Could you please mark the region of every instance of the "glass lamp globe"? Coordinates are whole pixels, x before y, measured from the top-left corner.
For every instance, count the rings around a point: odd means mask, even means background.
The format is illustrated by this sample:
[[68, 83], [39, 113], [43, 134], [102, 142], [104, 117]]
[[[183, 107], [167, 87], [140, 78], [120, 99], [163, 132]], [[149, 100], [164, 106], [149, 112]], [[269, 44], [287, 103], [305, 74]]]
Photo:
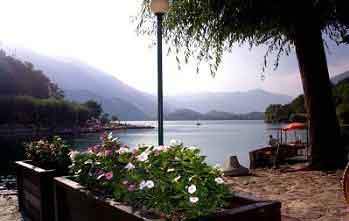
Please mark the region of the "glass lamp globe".
[[169, 1], [167, 0], [151, 0], [150, 6], [151, 10], [154, 14], [164, 14], [168, 12], [169, 8]]

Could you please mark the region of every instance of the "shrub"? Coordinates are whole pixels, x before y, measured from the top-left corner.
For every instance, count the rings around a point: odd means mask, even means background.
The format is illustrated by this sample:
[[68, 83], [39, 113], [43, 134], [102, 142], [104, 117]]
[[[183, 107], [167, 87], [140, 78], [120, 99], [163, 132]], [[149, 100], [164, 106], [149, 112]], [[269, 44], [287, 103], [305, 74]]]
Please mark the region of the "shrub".
[[104, 141], [102, 145], [90, 148], [88, 152], [82, 153], [74, 152], [72, 171], [76, 176], [76, 180], [90, 189], [101, 191], [111, 197], [118, 201], [124, 202], [136, 208], [144, 209], [155, 212], [171, 220], [179, 220], [196, 218], [202, 216], [208, 215], [221, 209], [226, 205], [226, 199], [230, 196], [230, 192], [224, 183], [220, 169], [212, 167], [205, 163], [205, 157], [201, 156], [199, 149], [192, 147], [185, 147], [180, 143], [172, 142], [170, 146], [152, 146], [140, 145], [132, 149], [125, 146], [121, 147], [116, 139], [110, 135], [104, 137]]
[[35, 141], [25, 144], [25, 155], [27, 159], [32, 160], [33, 164], [39, 167], [46, 169], [56, 169], [59, 174], [68, 174], [69, 170], [69, 166], [72, 164], [71, 160], [69, 156], [70, 150], [69, 148], [61, 138], [55, 135], [51, 141], [47, 140], [43, 140]]

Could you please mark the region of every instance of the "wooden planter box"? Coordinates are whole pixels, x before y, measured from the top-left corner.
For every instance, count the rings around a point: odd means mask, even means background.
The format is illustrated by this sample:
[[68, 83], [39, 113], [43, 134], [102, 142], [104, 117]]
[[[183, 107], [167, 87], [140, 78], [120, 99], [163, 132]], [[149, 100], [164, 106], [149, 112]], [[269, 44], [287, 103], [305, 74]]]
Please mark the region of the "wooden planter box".
[[54, 220], [54, 202], [53, 183], [53, 179], [56, 174], [54, 170], [46, 170], [35, 166], [31, 164], [30, 165], [31, 161], [16, 161], [16, 174], [18, 193], [18, 197], [19, 209], [23, 214], [23, 215], [31, 220], [36, 221], [49, 221]]
[[[58, 177], [54, 179], [56, 217], [55, 221], [78, 221], [82, 220], [87, 221], [148, 221], [160, 220], [158, 219], [150, 218], [146, 218], [138, 211], [134, 211], [131, 207], [114, 201], [109, 199], [104, 199], [94, 194], [79, 184], [65, 177]], [[235, 195], [231, 200], [231, 208], [215, 214], [209, 217], [203, 217], [198, 219], [198, 221], [245, 221], [249, 220], [268, 221], [281, 221], [281, 215], [280, 211], [281, 207], [281, 203], [276, 201], [262, 201], [252, 198], [239, 195]]]

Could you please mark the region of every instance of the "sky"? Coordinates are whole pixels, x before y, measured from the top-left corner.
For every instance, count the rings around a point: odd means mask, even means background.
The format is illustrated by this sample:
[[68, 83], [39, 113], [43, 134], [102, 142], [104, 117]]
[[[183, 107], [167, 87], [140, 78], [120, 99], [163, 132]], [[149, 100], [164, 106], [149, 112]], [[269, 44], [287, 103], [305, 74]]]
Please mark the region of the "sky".
[[[136, 35], [136, 24], [132, 22], [132, 16], [137, 15], [141, 0], [129, 0], [125, 1], [105, 0], [34, 0], [30, 1], [16, 0], [0, 0], [1, 4], [0, 23], [0, 40], [3, 45], [12, 45], [12, 47], [23, 47], [39, 53], [56, 57], [77, 59], [100, 69], [114, 76], [133, 87], [146, 92], [155, 94], [157, 89], [156, 48], [151, 46], [152, 38]], [[261, 47], [250, 50], [245, 46], [240, 47], [234, 47], [231, 53], [226, 53], [217, 75], [213, 78], [206, 67], [202, 66], [199, 74], [196, 73], [195, 60], [184, 66], [179, 71], [174, 55], [164, 56], [164, 95], [170, 95], [200, 92], [237, 91], [246, 91], [256, 89], [262, 89], [273, 92], [295, 96], [302, 93], [302, 89], [296, 57], [292, 54], [288, 57], [283, 57], [277, 71], [267, 70], [265, 74], [265, 79], [261, 80], [261, 73], [265, 48]], [[349, 46], [337, 46], [329, 42], [328, 59], [331, 76], [349, 70]]]

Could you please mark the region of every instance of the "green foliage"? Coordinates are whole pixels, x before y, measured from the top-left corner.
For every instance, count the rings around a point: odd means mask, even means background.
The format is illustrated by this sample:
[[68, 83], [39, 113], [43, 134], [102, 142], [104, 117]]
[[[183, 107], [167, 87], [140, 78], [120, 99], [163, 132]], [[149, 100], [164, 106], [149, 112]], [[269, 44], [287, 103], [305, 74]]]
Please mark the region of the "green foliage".
[[51, 141], [45, 140], [34, 141], [29, 143], [25, 145], [25, 155], [27, 159], [32, 160], [35, 165], [42, 168], [47, 169], [56, 169], [59, 174], [68, 174], [69, 168], [71, 164], [71, 160], [69, 156], [70, 149], [60, 137], [56, 136]]
[[108, 113], [103, 113], [103, 114], [100, 118], [101, 123], [104, 125], [110, 122], [109, 115]]
[[[230, 51], [235, 43], [240, 44], [247, 44], [251, 47], [258, 46], [263, 44], [267, 46], [267, 51], [265, 57], [265, 67], [268, 63], [266, 58], [271, 52], [276, 52], [275, 68], [278, 66], [279, 58], [284, 54], [288, 55], [294, 44], [294, 40], [295, 32], [298, 26], [303, 26], [305, 22], [313, 27], [317, 27], [325, 35], [338, 43], [348, 42], [349, 17], [347, 13], [349, 10], [349, 2], [346, 0], [314, 0], [300, 1], [288, 0], [282, 1], [264, 0], [173, 0], [169, 12], [166, 16], [164, 21], [165, 33], [165, 38], [170, 46], [169, 51], [174, 49], [177, 54], [185, 55], [183, 61], [188, 62], [190, 58], [195, 58], [198, 63], [205, 61], [209, 62], [212, 75], [216, 73], [218, 66], [222, 60], [223, 51]], [[142, 8], [138, 20], [138, 31], [142, 34], [148, 34], [152, 35], [156, 30], [155, 20], [150, 11], [149, 4], [151, 0], [143, 0]]]
[[222, 172], [217, 168], [213, 168], [204, 162], [205, 157], [201, 156], [199, 149], [192, 147], [188, 148], [177, 142], [172, 142], [171, 147], [159, 146], [158, 147], [141, 145], [131, 150], [127, 147], [120, 147], [118, 140], [114, 140], [111, 135], [104, 136], [102, 145], [90, 148], [89, 152], [81, 153], [74, 152], [72, 171], [76, 177], [77, 181], [91, 189], [102, 191], [108, 195], [112, 196], [118, 201], [124, 202], [137, 208], [155, 212], [170, 220], [181, 220], [195, 218], [216, 212], [226, 206], [226, 198], [230, 196], [230, 193], [222, 178]]
[[90, 111], [84, 106], [76, 103], [63, 100], [59, 100], [51, 98], [47, 99], [40, 99], [28, 96], [24, 96], [8, 97], [0, 96], [0, 124], [21, 124], [27, 126], [45, 127], [49, 128], [54, 127], [67, 127], [75, 125], [82, 125], [89, 119]]
[[285, 121], [288, 121], [290, 115], [290, 111], [287, 105], [273, 104], [268, 106], [265, 112], [265, 121], [269, 123], [277, 123]]
[[338, 104], [337, 111], [337, 115], [341, 123], [347, 125], [349, 124], [349, 103], [343, 103], [339, 105]]
[[2, 50], [0, 50], [0, 95], [9, 96], [15, 96], [26, 95], [31, 96], [37, 98], [47, 98], [51, 97], [59, 99], [63, 98], [64, 94], [62, 90], [55, 84], [50, 81], [43, 73], [43, 72], [34, 68], [33, 64], [27, 62], [23, 62], [13, 57], [9, 56]]
[[85, 101], [84, 106], [86, 106], [89, 110], [90, 114], [90, 118], [91, 117], [98, 119], [102, 113], [103, 111], [101, 104], [97, 103], [96, 101], [90, 100], [86, 102]]

